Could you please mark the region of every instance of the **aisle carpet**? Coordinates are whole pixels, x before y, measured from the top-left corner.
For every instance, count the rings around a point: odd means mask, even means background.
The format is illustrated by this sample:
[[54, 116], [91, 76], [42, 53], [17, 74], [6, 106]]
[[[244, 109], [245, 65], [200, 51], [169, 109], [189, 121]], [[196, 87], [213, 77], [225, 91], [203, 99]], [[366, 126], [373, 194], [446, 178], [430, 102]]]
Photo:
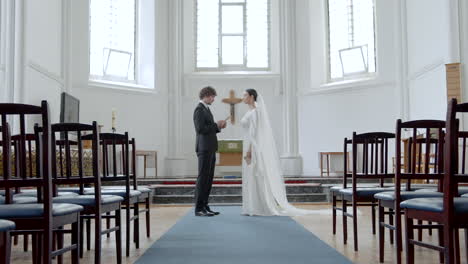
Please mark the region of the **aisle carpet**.
[[296, 264], [313, 263], [322, 264], [351, 263], [348, 259], [322, 241], [299, 224], [289, 217], [249, 217], [240, 215], [241, 209], [237, 205], [212, 208], [220, 211], [221, 215], [213, 217], [195, 217], [192, 210], [179, 221], [172, 228], [150, 247], [136, 263], [143, 264], [157, 263], [170, 264], [184, 264], [188, 263], [199, 264], [242, 264], [246, 263], [259, 264]]

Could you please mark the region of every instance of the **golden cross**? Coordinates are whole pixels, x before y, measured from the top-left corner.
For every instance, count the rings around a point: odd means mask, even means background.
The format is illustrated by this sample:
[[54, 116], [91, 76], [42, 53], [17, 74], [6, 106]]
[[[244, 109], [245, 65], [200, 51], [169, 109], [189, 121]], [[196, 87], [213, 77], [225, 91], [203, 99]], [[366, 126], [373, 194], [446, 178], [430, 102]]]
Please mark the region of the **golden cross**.
[[235, 95], [235, 91], [231, 89], [229, 98], [222, 99], [222, 102], [230, 105], [230, 119], [232, 124], [235, 124], [235, 105], [243, 101], [242, 100], [241, 98], [236, 98]]

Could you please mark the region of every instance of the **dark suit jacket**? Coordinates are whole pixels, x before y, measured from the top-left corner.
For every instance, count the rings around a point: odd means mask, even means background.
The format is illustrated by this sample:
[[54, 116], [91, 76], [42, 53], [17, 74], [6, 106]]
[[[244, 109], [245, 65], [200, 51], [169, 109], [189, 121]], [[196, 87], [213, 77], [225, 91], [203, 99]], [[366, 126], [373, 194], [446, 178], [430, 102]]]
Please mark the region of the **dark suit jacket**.
[[216, 152], [218, 149], [218, 143], [216, 134], [220, 132], [220, 130], [215, 122], [213, 117], [209, 110], [200, 102], [195, 109], [193, 117], [196, 134], [196, 152]]

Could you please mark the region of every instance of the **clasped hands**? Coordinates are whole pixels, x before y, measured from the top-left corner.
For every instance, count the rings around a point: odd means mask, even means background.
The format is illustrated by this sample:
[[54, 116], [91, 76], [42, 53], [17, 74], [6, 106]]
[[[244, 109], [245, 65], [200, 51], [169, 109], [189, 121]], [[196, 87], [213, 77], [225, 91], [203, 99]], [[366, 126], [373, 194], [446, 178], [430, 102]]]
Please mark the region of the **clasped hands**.
[[247, 151], [249, 152], [246, 152], [246, 157], [245, 155], [244, 159], [248, 165], [250, 165], [252, 160], [252, 155], [251, 151]]

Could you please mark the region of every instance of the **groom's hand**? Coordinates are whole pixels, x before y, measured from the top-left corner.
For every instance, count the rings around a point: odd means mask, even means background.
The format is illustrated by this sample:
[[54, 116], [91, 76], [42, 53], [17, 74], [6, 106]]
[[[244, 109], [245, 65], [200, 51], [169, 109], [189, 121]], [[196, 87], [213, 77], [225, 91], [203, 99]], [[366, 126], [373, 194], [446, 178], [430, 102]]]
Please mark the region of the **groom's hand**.
[[219, 129], [223, 129], [226, 128], [226, 121], [224, 120], [219, 120], [217, 123], [217, 125]]

